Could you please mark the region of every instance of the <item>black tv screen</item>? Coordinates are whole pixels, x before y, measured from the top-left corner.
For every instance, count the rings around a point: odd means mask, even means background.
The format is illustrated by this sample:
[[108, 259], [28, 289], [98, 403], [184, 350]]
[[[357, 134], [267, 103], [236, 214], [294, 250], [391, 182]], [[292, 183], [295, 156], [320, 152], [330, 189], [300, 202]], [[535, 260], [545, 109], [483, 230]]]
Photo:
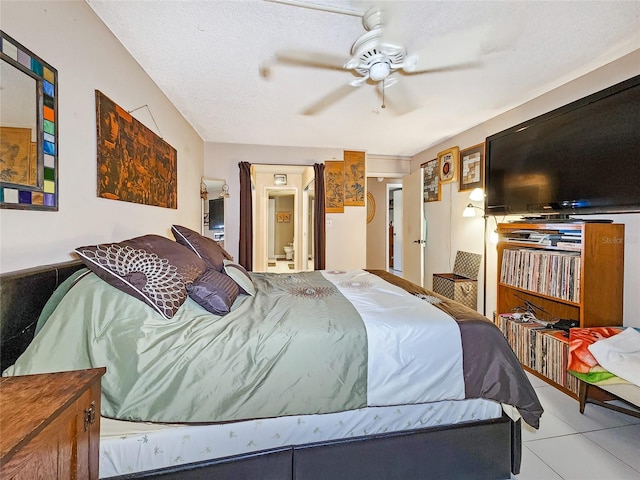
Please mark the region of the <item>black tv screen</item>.
[[209, 229], [211, 230], [224, 228], [224, 198], [217, 198], [209, 200]]
[[569, 215], [587, 213], [607, 213], [640, 212], [640, 75], [486, 138], [485, 192], [487, 214], [518, 214]]

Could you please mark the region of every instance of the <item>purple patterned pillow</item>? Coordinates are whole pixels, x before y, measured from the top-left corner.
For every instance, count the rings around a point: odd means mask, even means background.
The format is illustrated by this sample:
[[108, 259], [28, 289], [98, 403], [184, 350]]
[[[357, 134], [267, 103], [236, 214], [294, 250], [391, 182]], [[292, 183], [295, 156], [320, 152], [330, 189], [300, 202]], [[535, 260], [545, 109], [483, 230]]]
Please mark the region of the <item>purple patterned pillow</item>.
[[191, 298], [208, 311], [216, 315], [224, 315], [229, 312], [232, 305], [239, 293], [239, 289], [236, 283], [230, 277], [223, 273], [213, 269], [209, 269], [191, 284], [187, 286], [187, 290]]
[[80, 247], [75, 249], [86, 266], [109, 284], [146, 303], [167, 319], [171, 319], [187, 298], [187, 286], [207, 270], [205, 262], [187, 248], [167, 238], [157, 235], [146, 235], [119, 242]]
[[242, 265], [233, 262], [226, 259], [223, 261], [225, 273], [235, 281], [240, 288], [240, 293], [253, 296], [255, 295], [255, 287], [252, 280], [247, 271]]
[[205, 261], [209, 268], [213, 268], [219, 272], [223, 270], [223, 263], [224, 259], [232, 259], [226, 250], [219, 245], [215, 240], [211, 239], [185, 227], [174, 224], [171, 228], [173, 235], [178, 243], [190, 249], [197, 255]]

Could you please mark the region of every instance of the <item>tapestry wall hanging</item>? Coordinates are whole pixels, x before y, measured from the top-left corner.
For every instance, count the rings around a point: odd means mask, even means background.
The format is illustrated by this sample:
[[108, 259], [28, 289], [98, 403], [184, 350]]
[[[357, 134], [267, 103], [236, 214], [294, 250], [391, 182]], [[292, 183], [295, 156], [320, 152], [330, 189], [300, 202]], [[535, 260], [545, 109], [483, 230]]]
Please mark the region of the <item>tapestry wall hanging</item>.
[[325, 186], [326, 190], [325, 195], [325, 213], [344, 213], [344, 194], [345, 190], [344, 175], [344, 161], [325, 161]]
[[365, 206], [365, 153], [356, 151], [344, 151], [344, 184], [345, 188], [344, 201], [345, 206]]
[[97, 196], [105, 198], [175, 209], [177, 208], [177, 153], [175, 149], [110, 99], [96, 89], [97, 151]]

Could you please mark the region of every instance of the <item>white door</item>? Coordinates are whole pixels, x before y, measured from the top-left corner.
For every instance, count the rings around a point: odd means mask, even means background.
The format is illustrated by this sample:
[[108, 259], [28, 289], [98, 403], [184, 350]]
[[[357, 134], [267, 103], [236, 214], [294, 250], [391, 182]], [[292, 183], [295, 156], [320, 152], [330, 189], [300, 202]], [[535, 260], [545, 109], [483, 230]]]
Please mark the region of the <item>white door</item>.
[[393, 200], [394, 204], [393, 213], [394, 238], [393, 255], [393, 269], [401, 272], [403, 268], [403, 254], [402, 250], [403, 246], [403, 199], [403, 194], [402, 190], [395, 190], [393, 193]]
[[423, 178], [422, 167], [409, 175], [403, 177], [403, 188], [404, 202], [403, 215], [404, 219], [403, 224], [403, 251], [404, 255], [403, 266], [403, 278], [412, 282], [420, 286], [424, 286], [424, 259], [425, 237], [423, 206]]

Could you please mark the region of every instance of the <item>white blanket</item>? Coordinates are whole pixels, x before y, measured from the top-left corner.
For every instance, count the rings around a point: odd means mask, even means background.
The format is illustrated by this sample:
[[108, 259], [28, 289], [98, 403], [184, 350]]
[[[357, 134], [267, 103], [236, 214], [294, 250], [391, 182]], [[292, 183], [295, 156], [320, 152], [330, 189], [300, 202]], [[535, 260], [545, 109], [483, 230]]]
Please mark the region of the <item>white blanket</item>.
[[640, 386], [640, 332], [629, 326], [621, 332], [613, 336], [597, 341], [587, 347], [601, 366], [610, 372], [631, 383]]
[[390, 284], [377, 276], [365, 271], [359, 270], [346, 272], [323, 272], [324, 277], [332, 282], [353, 305], [360, 315], [367, 331], [368, 351], [368, 370], [367, 397], [369, 406], [430, 402], [448, 399], [465, 399], [465, 392], [460, 331], [454, 319], [436, 307], [396, 286]]

